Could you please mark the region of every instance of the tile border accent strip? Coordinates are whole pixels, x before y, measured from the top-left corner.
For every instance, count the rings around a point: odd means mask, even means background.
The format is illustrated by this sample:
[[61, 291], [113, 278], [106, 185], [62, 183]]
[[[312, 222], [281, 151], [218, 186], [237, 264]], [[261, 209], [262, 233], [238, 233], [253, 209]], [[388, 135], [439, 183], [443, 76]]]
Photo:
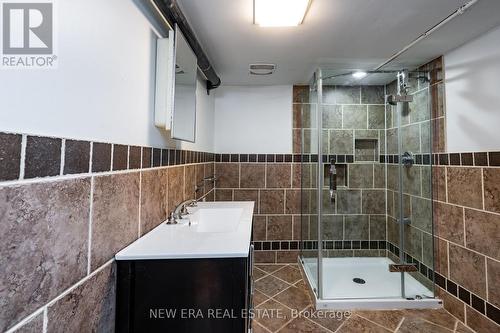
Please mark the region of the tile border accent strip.
[[91, 141], [49, 137], [15, 133], [0, 132], [0, 167], [5, 168], [0, 175], [0, 182], [2, 182], [80, 174], [87, 174], [122, 170], [137, 170], [158, 167], [215, 162], [215, 153], [177, 149], [127, 145]]

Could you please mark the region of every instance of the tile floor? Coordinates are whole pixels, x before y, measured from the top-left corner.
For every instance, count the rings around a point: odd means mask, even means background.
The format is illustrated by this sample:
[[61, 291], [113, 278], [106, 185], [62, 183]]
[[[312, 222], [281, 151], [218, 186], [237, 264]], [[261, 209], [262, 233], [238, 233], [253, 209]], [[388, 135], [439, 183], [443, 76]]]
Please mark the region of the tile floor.
[[383, 311], [355, 311], [346, 315], [342, 312], [315, 312], [304, 281], [298, 266], [294, 264], [279, 265], [271, 264], [257, 264], [254, 268], [254, 275], [255, 291], [254, 296], [255, 318], [253, 324], [253, 333], [286, 333], [297, 332], [320, 333], [363, 333], [367, 332], [380, 333], [386, 332], [413, 333], [448, 333], [453, 332], [468, 333], [473, 332], [443, 309], [437, 310], [405, 310]]

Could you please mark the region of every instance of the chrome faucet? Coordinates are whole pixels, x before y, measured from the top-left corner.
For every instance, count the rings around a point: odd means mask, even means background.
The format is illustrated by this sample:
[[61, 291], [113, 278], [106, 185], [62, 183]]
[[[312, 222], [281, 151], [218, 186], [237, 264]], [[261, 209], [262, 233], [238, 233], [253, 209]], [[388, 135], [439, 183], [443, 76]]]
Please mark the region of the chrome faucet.
[[184, 216], [189, 214], [187, 210], [187, 207], [196, 207], [196, 205], [198, 201], [195, 199], [189, 199], [182, 202], [178, 205], [176, 207], [173, 212], [172, 211], [170, 215], [168, 218], [166, 223], [169, 224], [176, 224], [178, 223], [178, 219], [180, 219]]

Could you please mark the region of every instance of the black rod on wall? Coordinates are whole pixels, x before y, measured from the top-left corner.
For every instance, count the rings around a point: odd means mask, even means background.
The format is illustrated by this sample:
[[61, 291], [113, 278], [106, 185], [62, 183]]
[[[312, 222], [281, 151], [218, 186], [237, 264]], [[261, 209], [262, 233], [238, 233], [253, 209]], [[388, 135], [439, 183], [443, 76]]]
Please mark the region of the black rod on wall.
[[176, 23], [196, 55], [199, 68], [203, 73], [207, 79], [207, 92], [220, 86], [221, 81], [211, 64], [209, 60], [198, 41], [186, 18], [182, 12], [176, 0], [151, 0], [171, 26], [172, 28]]

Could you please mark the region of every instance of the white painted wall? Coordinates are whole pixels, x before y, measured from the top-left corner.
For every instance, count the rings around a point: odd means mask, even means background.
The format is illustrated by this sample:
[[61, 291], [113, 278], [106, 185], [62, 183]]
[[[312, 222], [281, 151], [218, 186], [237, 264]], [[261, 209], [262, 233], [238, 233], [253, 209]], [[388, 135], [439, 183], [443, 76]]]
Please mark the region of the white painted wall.
[[286, 86], [224, 86], [216, 90], [215, 105], [215, 150], [219, 153], [292, 153], [292, 86]]
[[451, 152], [500, 150], [500, 32], [500, 26], [489, 32], [446, 54], [444, 58], [446, 80], [447, 150]]
[[[180, 144], [167, 140], [168, 134], [154, 127], [154, 88], [156, 36], [151, 29], [149, 23], [131, 0], [75, 0], [71, 1], [57, 1], [56, 12], [58, 23], [57, 31], [59, 64], [56, 70], [8, 70], [0, 72], [0, 131], [21, 132], [35, 134], [138, 145], [151, 145], [160, 147]], [[190, 145], [191, 149], [213, 150], [213, 137], [209, 137], [213, 127], [213, 96], [207, 97], [200, 89], [198, 96], [198, 128], [201, 132], [195, 145]], [[207, 128], [204, 127], [204, 120], [208, 121]]]

